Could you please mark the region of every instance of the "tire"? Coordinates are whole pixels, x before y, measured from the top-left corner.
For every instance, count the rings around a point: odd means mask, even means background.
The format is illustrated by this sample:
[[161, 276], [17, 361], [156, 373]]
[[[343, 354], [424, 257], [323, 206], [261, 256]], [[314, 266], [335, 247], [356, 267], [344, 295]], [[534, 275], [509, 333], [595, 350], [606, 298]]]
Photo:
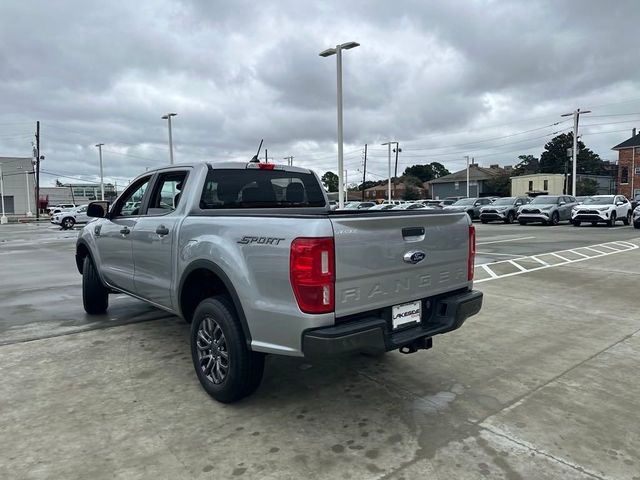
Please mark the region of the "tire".
[[263, 376], [265, 354], [249, 350], [238, 317], [232, 304], [226, 296], [215, 296], [202, 301], [195, 310], [191, 326], [191, 354], [196, 374], [202, 386], [208, 394], [218, 401], [224, 403], [235, 402], [253, 393], [259, 386]]
[[634, 222], [633, 225], [634, 228], [636, 229], [640, 229], [640, 222]]
[[519, 220], [519, 223], [522, 227], [522, 225], [526, 225], [528, 223], [524, 220]]
[[513, 223], [515, 219], [515, 215], [514, 212], [509, 212], [506, 217], [505, 222], [507, 224], [511, 224]]
[[474, 218], [474, 214], [473, 210], [469, 211], [467, 213], [471, 221], [473, 222]]
[[62, 229], [66, 230], [68, 229], [72, 229], [75, 223], [75, 219], [72, 217], [66, 217], [62, 219], [61, 224]]
[[97, 272], [94, 263], [90, 256], [86, 256], [83, 265], [82, 287], [83, 305], [84, 309], [88, 314], [93, 315], [104, 314], [108, 307], [108, 296], [109, 292], [108, 288], [103, 285]]
[[581, 225], [581, 221], [576, 221], [578, 220], [572, 222], [575, 227], [579, 227]]
[[593, 226], [597, 226], [598, 222], [593, 221], [592, 223], [591, 221], [591, 225]]
[[629, 211], [627, 215], [627, 216], [624, 217], [622, 221], [624, 222], [622, 223], [626, 226], [630, 225], [631, 221], [631, 219], [632, 215], [630, 211]]
[[481, 223], [483, 224], [487, 224], [488, 222], [488, 220], [481, 219]]
[[615, 211], [614, 213], [613, 211], [609, 220], [607, 223], [607, 226], [610, 227], [615, 227], [616, 220], [617, 220]]
[[559, 221], [559, 216], [558, 212], [553, 212], [550, 219], [547, 223], [547, 225], [551, 226], [555, 226], [558, 225]]

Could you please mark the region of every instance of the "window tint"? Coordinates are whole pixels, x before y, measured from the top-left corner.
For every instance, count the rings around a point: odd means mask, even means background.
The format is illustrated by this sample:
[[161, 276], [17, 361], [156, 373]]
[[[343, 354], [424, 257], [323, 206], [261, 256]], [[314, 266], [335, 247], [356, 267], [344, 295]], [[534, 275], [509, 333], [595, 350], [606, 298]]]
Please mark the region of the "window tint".
[[148, 186], [151, 176], [146, 176], [127, 189], [115, 207], [114, 216], [136, 216], [140, 214], [140, 209], [143, 198]]
[[313, 173], [304, 173], [279, 170], [266, 170], [254, 168], [246, 169], [229, 169], [211, 170], [207, 177], [201, 197], [200, 206], [203, 209], [235, 208], [313, 207], [322, 207], [326, 205], [324, 196], [319, 183]]
[[160, 174], [152, 195], [147, 212], [150, 215], [160, 215], [168, 213], [176, 209], [180, 201], [182, 191], [187, 174], [186, 170], [178, 172], [169, 172]]

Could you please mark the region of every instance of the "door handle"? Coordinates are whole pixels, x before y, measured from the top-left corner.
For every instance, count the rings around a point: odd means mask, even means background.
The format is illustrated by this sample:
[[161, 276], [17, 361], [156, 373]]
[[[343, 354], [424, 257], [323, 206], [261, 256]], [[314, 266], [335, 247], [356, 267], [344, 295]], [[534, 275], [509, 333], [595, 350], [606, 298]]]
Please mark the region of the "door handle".
[[121, 234], [124, 235], [128, 235], [130, 233], [130, 229], [129, 228], [125, 226], [120, 231]]
[[169, 233], [169, 229], [163, 225], [161, 225], [157, 227], [155, 233], [161, 236], [168, 235]]

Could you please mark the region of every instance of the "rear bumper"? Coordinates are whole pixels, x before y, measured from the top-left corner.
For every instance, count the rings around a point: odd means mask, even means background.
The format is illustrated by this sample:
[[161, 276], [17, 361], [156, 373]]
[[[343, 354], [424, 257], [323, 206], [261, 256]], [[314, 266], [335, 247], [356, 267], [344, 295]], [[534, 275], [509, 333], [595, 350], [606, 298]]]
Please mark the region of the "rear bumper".
[[360, 351], [381, 352], [397, 349], [418, 339], [431, 337], [458, 329], [468, 318], [478, 313], [481, 309], [483, 296], [482, 292], [473, 290], [444, 297], [439, 297], [420, 324], [409, 328], [392, 332], [387, 319], [375, 316], [366, 317], [353, 321], [329, 327], [324, 327], [303, 332], [302, 339], [302, 346], [303, 354], [307, 357], [324, 357]]

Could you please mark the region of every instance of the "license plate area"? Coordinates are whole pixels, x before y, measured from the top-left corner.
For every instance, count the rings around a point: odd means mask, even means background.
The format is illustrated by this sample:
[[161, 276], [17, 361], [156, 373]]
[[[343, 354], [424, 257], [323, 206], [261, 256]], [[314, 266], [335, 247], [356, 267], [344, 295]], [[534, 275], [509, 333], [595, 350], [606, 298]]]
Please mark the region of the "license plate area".
[[392, 322], [393, 330], [395, 330], [408, 325], [417, 324], [421, 323], [422, 315], [422, 301], [415, 301], [397, 305], [392, 307]]

